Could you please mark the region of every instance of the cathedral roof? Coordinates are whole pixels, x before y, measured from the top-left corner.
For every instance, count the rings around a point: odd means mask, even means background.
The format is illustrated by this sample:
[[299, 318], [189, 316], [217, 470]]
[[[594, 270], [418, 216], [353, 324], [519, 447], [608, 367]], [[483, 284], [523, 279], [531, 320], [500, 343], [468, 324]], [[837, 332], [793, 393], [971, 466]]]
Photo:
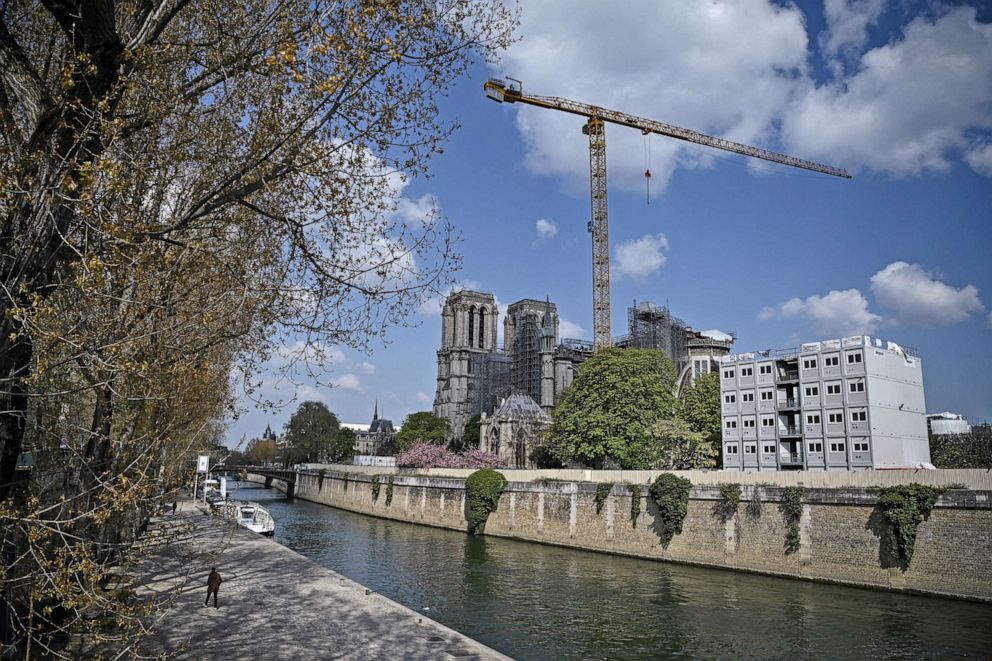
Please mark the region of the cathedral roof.
[[492, 417], [496, 419], [531, 420], [538, 422], [542, 422], [551, 423], [551, 418], [530, 396], [523, 394], [514, 394], [505, 399], [494, 412]]

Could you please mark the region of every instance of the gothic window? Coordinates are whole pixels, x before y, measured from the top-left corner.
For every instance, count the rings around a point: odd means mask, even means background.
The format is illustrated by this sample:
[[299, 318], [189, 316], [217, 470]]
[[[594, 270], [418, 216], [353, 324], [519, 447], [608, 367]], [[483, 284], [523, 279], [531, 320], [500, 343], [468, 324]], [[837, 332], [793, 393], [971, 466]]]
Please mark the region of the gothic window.
[[486, 319], [486, 308], [482, 307], [484, 308], [480, 308], [479, 314], [478, 333], [478, 348], [484, 348], [485, 321]]
[[475, 307], [473, 306], [469, 308], [468, 319], [468, 344], [470, 347], [474, 345], [474, 334], [475, 326], [474, 322], [475, 314]]

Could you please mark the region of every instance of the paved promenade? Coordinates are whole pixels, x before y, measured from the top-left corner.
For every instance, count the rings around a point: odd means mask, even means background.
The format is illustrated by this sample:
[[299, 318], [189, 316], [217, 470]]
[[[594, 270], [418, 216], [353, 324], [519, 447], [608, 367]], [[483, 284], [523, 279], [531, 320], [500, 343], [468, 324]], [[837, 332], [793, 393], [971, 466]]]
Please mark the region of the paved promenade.
[[[156, 630], [145, 646], [146, 653], [169, 653], [186, 659], [486, 659], [510, 658], [396, 603], [266, 538], [202, 512], [189, 501], [182, 501], [179, 513], [153, 519], [149, 531], [149, 555], [141, 566], [140, 576], [145, 596], [174, 600], [173, 605], [148, 623]], [[207, 574], [213, 565], [224, 579], [219, 592], [219, 608], [203, 607]], [[171, 544], [153, 543], [168, 538]]]

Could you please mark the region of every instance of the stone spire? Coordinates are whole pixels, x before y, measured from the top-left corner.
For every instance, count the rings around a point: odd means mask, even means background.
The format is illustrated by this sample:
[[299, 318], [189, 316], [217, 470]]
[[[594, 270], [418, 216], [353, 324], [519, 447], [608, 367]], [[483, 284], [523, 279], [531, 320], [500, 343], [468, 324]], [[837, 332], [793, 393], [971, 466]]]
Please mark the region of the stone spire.
[[379, 416], [378, 415], [378, 410], [377, 399], [376, 397], [375, 404], [375, 405], [373, 417], [373, 421], [374, 421], [378, 420]]

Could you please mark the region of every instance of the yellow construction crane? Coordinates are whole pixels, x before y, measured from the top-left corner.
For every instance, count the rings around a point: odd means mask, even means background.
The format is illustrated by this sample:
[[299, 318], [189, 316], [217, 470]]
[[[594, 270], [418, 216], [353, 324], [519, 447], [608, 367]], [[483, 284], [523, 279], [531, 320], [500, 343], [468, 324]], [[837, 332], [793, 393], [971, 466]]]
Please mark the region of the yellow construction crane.
[[658, 134], [773, 162], [844, 178], [852, 178], [845, 170], [707, 135], [688, 129], [592, 105], [556, 97], [524, 95], [521, 81], [509, 78], [515, 85], [508, 85], [503, 79], [491, 79], [483, 85], [488, 98], [498, 102], [523, 103], [543, 108], [567, 112], [588, 118], [581, 131], [588, 136], [590, 160], [591, 216], [588, 228], [592, 236], [594, 350], [598, 351], [611, 345], [609, 241], [607, 201], [607, 185], [605, 123], [609, 122], [637, 129], [644, 134]]

